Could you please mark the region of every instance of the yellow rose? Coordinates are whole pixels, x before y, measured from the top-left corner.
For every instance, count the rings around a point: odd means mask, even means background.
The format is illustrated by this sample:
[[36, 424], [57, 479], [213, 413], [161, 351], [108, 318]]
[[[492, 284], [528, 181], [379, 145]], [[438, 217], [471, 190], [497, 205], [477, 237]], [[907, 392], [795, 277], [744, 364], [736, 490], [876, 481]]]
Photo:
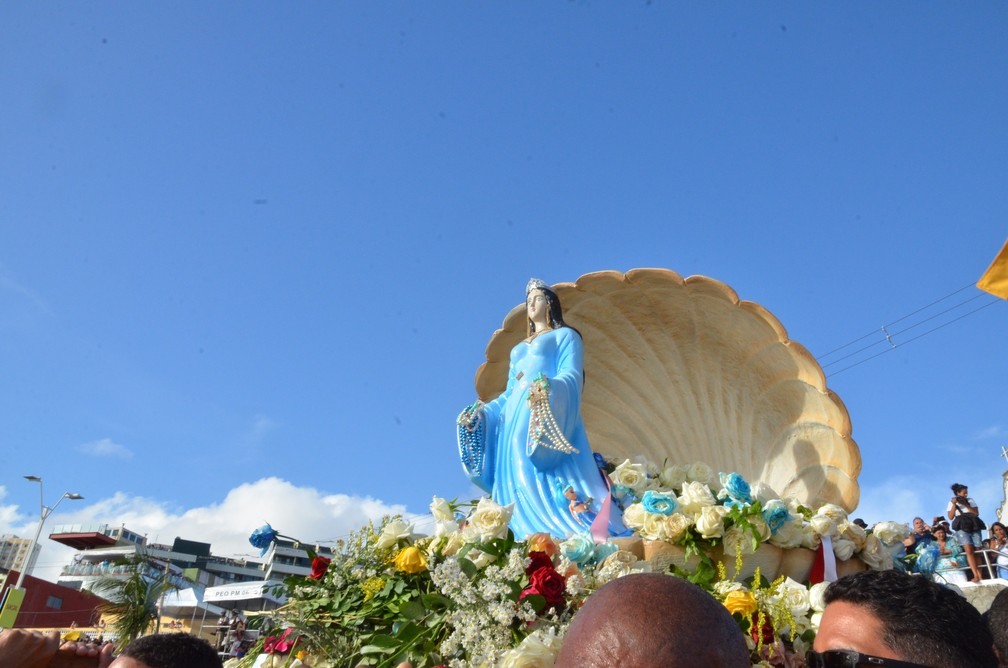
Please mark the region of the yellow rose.
[[757, 602], [754, 596], [751, 592], [739, 590], [729, 591], [723, 603], [727, 610], [732, 614], [739, 613], [746, 617], [756, 612], [758, 608]]
[[401, 550], [396, 556], [394, 560], [394, 564], [397, 569], [404, 572], [412, 574], [419, 573], [427, 569], [427, 561], [422, 551], [418, 548], [414, 546], [409, 546]]

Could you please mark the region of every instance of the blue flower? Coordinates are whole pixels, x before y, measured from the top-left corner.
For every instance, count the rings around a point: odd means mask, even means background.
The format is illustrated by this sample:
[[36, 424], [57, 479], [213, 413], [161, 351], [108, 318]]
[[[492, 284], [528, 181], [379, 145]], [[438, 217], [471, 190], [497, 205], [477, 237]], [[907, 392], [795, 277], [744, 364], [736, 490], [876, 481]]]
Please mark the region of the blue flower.
[[722, 473], [718, 474], [725, 493], [730, 499], [724, 505], [735, 505], [750, 504], [752, 501], [751, 493], [749, 485], [740, 474], [735, 472], [728, 474]]
[[776, 534], [783, 525], [792, 519], [791, 515], [786, 504], [782, 501], [778, 499], [769, 500], [762, 511], [762, 515], [768, 526], [772, 534]]
[[641, 502], [645, 510], [650, 513], [659, 514], [667, 516], [672, 514], [675, 510], [677, 506], [675, 498], [669, 495], [656, 492], [652, 490], [648, 490], [644, 494]]
[[579, 533], [572, 536], [561, 544], [561, 548], [564, 554], [570, 561], [575, 563], [580, 567], [592, 562], [594, 558], [595, 544], [593, 539], [590, 534], [584, 533]]
[[636, 494], [627, 486], [619, 484], [614, 484], [611, 490], [613, 498], [615, 498], [619, 504], [621, 508], [625, 508], [638, 500]]
[[261, 549], [260, 556], [264, 556], [272, 543], [276, 538], [278, 533], [267, 523], [253, 531], [249, 538], [250, 545]]
[[591, 562], [600, 563], [612, 554], [613, 554], [619, 550], [618, 546], [610, 542], [598, 544], [593, 548], [593, 552]]

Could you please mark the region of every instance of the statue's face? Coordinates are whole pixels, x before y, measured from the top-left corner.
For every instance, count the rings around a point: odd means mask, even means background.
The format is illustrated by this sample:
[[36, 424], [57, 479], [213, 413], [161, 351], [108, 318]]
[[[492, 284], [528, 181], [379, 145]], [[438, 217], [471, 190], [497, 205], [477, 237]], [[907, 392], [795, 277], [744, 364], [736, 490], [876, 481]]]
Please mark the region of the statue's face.
[[527, 296], [527, 312], [528, 318], [534, 322], [541, 319], [545, 318], [548, 310], [548, 302], [544, 293], [540, 290], [534, 290]]

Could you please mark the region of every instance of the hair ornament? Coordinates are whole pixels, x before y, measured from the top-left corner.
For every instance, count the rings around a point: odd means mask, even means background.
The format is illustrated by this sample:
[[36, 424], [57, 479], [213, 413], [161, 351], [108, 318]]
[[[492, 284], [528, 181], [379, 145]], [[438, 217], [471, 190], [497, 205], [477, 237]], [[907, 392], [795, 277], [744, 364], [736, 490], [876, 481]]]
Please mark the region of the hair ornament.
[[526, 289], [526, 295], [528, 296], [533, 290], [538, 289], [542, 290], [543, 289], [550, 290], [549, 286], [543, 280], [536, 278], [531, 278], [528, 283]]

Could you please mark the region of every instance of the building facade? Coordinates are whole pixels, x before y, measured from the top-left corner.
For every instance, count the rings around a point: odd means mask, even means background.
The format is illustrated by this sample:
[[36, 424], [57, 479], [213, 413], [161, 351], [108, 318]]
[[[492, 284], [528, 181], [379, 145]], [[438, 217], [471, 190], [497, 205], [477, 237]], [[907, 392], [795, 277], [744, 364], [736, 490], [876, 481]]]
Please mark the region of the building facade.
[[12, 535], [2, 535], [0, 539], [0, 571], [25, 570], [26, 574], [32, 571], [41, 549], [39, 545], [34, 546], [26, 568], [24, 563], [31, 540]]

